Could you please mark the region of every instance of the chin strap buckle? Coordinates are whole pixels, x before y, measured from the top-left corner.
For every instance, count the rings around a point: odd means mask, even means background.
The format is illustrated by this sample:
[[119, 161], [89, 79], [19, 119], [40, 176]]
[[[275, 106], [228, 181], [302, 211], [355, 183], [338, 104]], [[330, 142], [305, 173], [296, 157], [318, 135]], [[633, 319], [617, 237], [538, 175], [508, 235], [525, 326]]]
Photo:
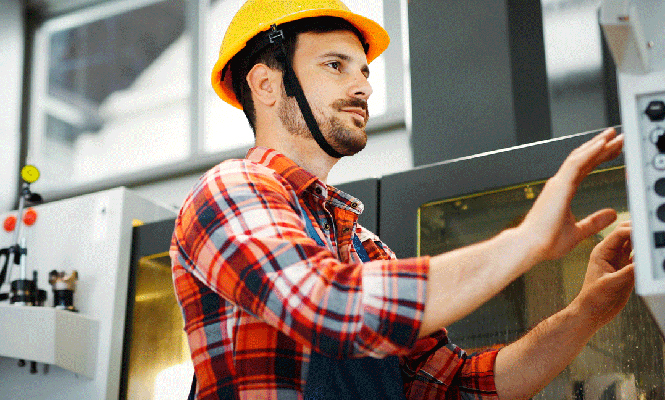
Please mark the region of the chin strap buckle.
[[281, 43], [285, 38], [285, 36], [282, 30], [278, 30], [276, 24], [274, 24], [270, 26], [272, 30], [273, 31], [269, 32], [268, 37], [270, 41], [270, 43]]

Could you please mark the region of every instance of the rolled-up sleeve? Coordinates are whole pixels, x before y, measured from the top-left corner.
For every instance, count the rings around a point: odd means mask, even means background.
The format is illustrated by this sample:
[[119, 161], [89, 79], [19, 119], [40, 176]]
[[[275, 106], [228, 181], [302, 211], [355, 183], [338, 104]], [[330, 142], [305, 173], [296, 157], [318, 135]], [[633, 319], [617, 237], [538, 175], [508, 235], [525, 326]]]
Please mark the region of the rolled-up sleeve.
[[494, 368], [497, 354], [499, 350], [493, 349], [469, 355], [456, 345], [449, 343], [446, 331], [442, 330], [418, 341], [414, 345], [411, 352], [401, 358], [401, 362], [405, 380], [405, 392], [407, 399], [474, 400], [498, 400], [494, 378]]
[[[172, 251], [175, 260], [174, 275], [189, 273], [231, 303], [297, 341], [333, 357], [385, 356], [389, 354], [405, 354], [417, 339], [424, 308], [429, 260], [425, 258], [374, 261], [363, 264], [344, 264], [335, 255], [307, 236], [302, 208], [294, 191], [290, 189], [287, 182], [268, 168], [243, 161], [226, 165], [227, 170], [214, 169], [205, 176], [186, 201], [176, 222]], [[197, 324], [194, 318], [186, 318], [187, 324]]]

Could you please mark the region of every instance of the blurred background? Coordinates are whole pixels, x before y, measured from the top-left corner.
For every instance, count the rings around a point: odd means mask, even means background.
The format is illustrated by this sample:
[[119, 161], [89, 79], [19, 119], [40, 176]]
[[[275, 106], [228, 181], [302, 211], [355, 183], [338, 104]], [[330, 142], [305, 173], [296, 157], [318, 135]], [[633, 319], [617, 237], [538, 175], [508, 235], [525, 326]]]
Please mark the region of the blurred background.
[[[0, 175], [0, 211], [16, 208], [19, 168], [26, 163], [37, 165], [43, 174], [36, 188], [49, 201], [123, 185], [177, 209], [200, 173], [227, 158], [243, 157], [254, 139], [242, 113], [219, 100], [208, 81], [226, 27], [242, 0], [74, 0], [0, 0], [0, 59], [4, 85], [0, 115], [0, 141], [2, 148]], [[369, 143], [365, 150], [351, 159], [343, 159], [330, 175], [331, 185], [402, 171], [416, 166], [510, 146], [586, 131], [618, 123], [618, 110], [611, 57], [606, 53], [597, 19], [598, 0], [495, 0], [465, 5], [445, 1], [411, 2], [404, 0], [346, 0], [348, 7], [383, 24], [393, 38], [388, 51], [370, 66], [374, 93], [370, 101]]]

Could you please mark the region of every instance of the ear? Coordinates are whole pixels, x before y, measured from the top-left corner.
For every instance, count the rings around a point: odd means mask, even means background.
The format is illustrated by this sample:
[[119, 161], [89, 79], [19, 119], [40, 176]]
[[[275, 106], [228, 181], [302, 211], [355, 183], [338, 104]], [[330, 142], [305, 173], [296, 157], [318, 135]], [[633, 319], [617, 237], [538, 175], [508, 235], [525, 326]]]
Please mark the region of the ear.
[[281, 92], [281, 74], [277, 71], [272, 69], [265, 64], [257, 63], [249, 72], [246, 78], [253, 97], [255, 102], [258, 101], [268, 106], [271, 106], [275, 104]]

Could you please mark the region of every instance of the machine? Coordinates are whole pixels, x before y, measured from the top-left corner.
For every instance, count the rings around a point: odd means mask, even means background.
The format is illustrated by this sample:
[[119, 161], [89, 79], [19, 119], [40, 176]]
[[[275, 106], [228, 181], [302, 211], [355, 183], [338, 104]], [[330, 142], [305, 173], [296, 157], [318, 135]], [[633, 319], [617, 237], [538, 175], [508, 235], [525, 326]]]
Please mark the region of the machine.
[[[31, 209], [37, 219], [17, 232], [9, 223], [0, 232], [0, 248], [11, 248], [5, 282], [0, 288], [0, 293], [9, 293], [8, 299], [0, 301], [0, 399], [67, 399], [116, 400], [120, 397], [121, 380], [126, 372], [123, 360], [127, 321], [128, 293], [137, 290], [129, 285], [133, 226], [166, 220], [172, 225], [174, 211], [143, 198], [121, 186], [113, 189], [36, 206]], [[33, 288], [49, 288], [45, 303], [41, 306], [34, 301]], [[11, 212], [0, 216], [3, 221], [13, 220], [26, 221], [23, 213]], [[146, 354], [145, 348], [137, 348], [137, 352]], [[169, 273], [160, 270], [160, 277]]]

